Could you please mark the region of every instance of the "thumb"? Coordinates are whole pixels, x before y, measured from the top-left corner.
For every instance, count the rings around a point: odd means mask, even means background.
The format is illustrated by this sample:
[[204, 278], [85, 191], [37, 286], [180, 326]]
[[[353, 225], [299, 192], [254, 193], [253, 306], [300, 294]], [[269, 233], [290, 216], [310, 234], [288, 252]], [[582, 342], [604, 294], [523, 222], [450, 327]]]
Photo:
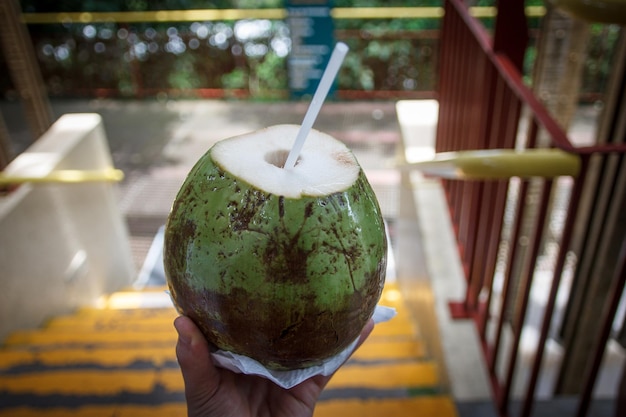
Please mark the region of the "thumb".
[[201, 409], [208, 406], [213, 396], [219, 387], [220, 377], [220, 373], [211, 361], [209, 346], [204, 336], [192, 320], [185, 316], [175, 318], [174, 325], [178, 333], [178, 341], [176, 347], [176, 354], [181, 369], [185, 387], [185, 394], [189, 411]]

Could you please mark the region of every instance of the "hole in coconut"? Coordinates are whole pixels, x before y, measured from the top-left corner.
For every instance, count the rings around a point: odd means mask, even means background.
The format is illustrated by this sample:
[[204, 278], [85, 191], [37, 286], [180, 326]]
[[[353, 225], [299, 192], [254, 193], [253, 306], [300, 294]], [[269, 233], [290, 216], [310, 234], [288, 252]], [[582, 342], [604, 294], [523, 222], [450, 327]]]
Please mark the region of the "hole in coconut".
[[[279, 168], [283, 168], [287, 160], [289, 154], [289, 150], [278, 150], [276, 151], [270, 152], [265, 155], [265, 161]], [[300, 158], [298, 158], [295, 165], [296, 165], [300, 162]]]

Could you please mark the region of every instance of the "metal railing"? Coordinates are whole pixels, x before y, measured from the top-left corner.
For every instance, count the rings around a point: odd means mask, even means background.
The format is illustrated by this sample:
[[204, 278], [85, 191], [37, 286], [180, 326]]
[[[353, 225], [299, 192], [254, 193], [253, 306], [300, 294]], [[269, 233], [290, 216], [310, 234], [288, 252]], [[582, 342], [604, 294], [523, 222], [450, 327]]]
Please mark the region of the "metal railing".
[[[598, 184], [592, 165], [614, 158], [623, 168], [626, 145], [610, 143], [576, 148], [529, 88], [525, 86], [518, 68], [507, 55], [493, 47], [499, 40], [493, 40], [460, 0], [447, 0], [442, 31], [438, 97], [440, 106], [436, 148], [437, 153], [484, 149], [513, 149], [556, 148], [579, 159], [579, 169], [568, 177], [509, 178], [506, 174], [501, 177], [482, 180], [478, 178], [443, 180], [467, 284], [466, 296], [461, 302], [449, 304], [455, 318], [472, 318], [477, 326], [498, 412], [502, 417], [511, 415], [514, 387], [520, 380], [518, 376], [522, 333], [529, 320], [531, 288], [543, 279], [549, 292], [545, 306], [536, 324], [538, 340], [530, 357], [529, 373], [522, 381], [520, 416], [530, 416], [536, 403], [536, 393], [548, 339], [554, 337], [555, 321], [557, 295], [564, 285], [563, 275], [577, 273], [575, 262], [569, 261], [582, 251], [573, 243], [583, 241], [583, 247], [592, 243], [588, 238], [580, 239], [578, 231], [594, 218], [584, 211], [592, 197], [589, 189]], [[612, 269], [599, 279], [606, 279], [608, 289], [596, 327], [580, 390], [575, 394], [578, 402], [577, 416], [585, 416], [588, 411], [603, 355], [609, 339], [626, 278], [626, 240], [624, 234], [619, 238], [621, 247]], [[549, 242], [554, 242], [551, 266], [544, 275], [537, 273]], [[564, 183], [568, 197], [558, 204], [556, 194], [562, 193]], [[617, 181], [618, 169], [610, 181]], [[556, 228], [551, 224], [560, 219]], [[564, 345], [566, 356], [569, 346]]]

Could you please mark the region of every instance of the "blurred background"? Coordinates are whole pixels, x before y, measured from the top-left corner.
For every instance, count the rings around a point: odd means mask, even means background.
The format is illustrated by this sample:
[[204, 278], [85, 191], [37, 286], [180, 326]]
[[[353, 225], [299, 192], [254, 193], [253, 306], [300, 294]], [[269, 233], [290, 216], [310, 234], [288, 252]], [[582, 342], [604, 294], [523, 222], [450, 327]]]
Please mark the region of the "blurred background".
[[[527, 416], [534, 403], [537, 416], [570, 414], [618, 416], [617, 402], [626, 400], [625, 374], [626, 300], [623, 295], [626, 252], [620, 251], [626, 234], [626, 118], [626, 41], [623, 31], [626, 13], [608, 12], [602, 7], [620, 2], [564, 0], [219, 0], [5, 0], [0, 3], [0, 215], [0, 317], [0, 416], [61, 415], [80, 415], [81, 407], [94, 406], [94, 415], [132, 415], [141, 406], [146, 416], [185, 412], [182, 387], [173, 351], [172, 306], [164, 291], [162, 264], [162, 228], [178, 188], [195, 161], [217, 140], [277, 123], [300, 123], [335, 42], [344, 42], [351, 48], [315, 126], [345, 142], [356, 154], [376, 192], [389, 228], [394, 258], [384, 300], [400, 310], [400, 319], [375, 333], [366, 353], [350, 363], [322, 399], [319, 415]], [[496, 179], [457, 177], [444, 179], [398, 169], [400, 165], [450, 152], [504, 148], [519, 150], [557, 148], [573, 158], [577, 170], [527, 178], [506, 171]], [[85, 172], [84, 180], [68, 186], [52, 174], [70, 168]], [[565, 7], [592, 7], [577, 13]]]

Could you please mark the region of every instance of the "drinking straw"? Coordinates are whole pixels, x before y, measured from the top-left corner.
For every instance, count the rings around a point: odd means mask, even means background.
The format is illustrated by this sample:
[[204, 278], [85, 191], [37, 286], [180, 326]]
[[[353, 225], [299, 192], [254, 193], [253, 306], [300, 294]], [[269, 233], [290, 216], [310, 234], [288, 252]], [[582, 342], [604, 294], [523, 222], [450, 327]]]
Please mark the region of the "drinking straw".
[[345, 43], [339, 42], [336, 45], [331, 55], [330, 59], [306, 113], [291, 150], [284, 165], [285, 170], [293, 168], [302, 149], [305, 141], [318, 115], [322, 105], [325, 100], [334, 81], [341, 65], [349, 49]]

